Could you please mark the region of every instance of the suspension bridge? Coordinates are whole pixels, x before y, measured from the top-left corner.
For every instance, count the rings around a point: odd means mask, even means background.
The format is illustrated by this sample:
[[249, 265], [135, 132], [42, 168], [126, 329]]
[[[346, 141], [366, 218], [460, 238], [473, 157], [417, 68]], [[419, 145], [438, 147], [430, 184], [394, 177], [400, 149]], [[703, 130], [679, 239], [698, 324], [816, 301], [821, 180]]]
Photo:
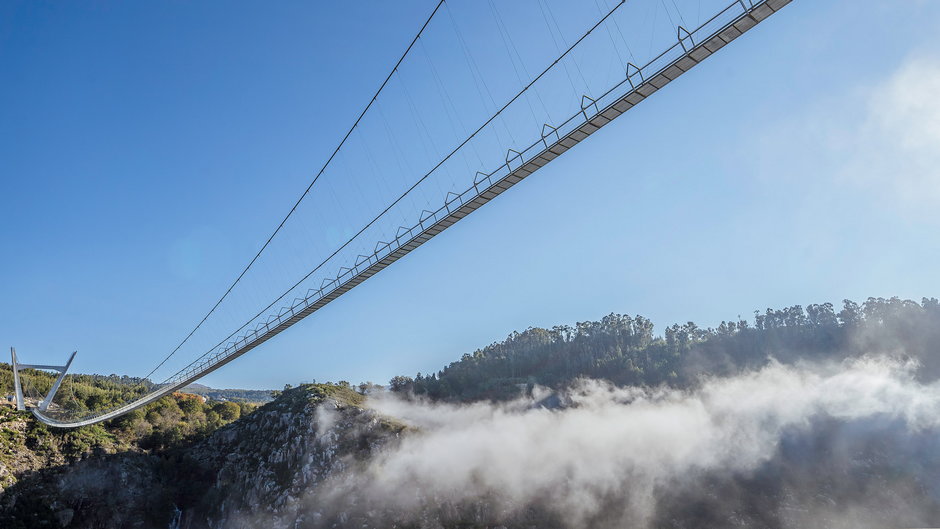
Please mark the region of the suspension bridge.
[[[153, 402], [196, 381], [258, 347], [309, 316], [439, 234], [610, 123], [784, 7], [791, 0], [714, 0], [711, 12], [688, 25], [677, 5], [661, 2], [668, 37], [650, 40], [651, 51], [640, 61], [620, 29], [631, 20], [623, 11], [630, 2], [621, 0], [605, 10], [598, 5], [598, 18], [568, 44], [557, 23], [538, 1], [557, 53], [536, 75], [529, 75], [505, 23], [496, 16], [498, 34], [510, 51], [508, 55], [520, 87], [498, 105], [453, 16], [455, 48], [466, 57], [466, 72], [491, 106], [489, 116], [460, 139], [456, 123], [462, 120], [445, 92], [440, 99], [455, 136], [454, 148], [429, 157], [426, 171], [416, 170], [407, 159], [396, 159], [403, 179], [372, 198], [373, 207], [362, 207], [359, 216], [348, 221], [356, 228], [343, 227], [341, 235], [323, 243], [315, 257], [303, 258], [275, 298], [256, 303], [234, 330], [213, 321], [239, 293], [242, 284], [257, 274], [265, 259], [276, 263], [286, 252], [274, 248], [287, 231], [310, 229], [296, 218], [308, 207], [315, 184], [332, 169], [357, 132], [361, 135], [372, 116], [374, 129], [388, 131], [388, 116], [375, 104], [416, 48], [423, 46], [422, 37], [447, 5], [440, 1], [380, 87], [299, 199], [235, 281], [194, 328], [144, 379], [170, 366], [170, 361], [192, 351], [184, 365], [175, 367], [158, 383], [151, 383], [139, 397], [109, 409], [77, 412], [55, 403], [75, 353], [63, 366], [22, 364], [13, 349], [12, 362], [18, 409], [30, 409], [36, 419], [51, 427], [72, 428], [107, 421]], [[583, 77], [576, 55], [585, 48], [610, 52], [618, 74], [599, 76], [607, 84], [588, 93], [578, 93], [573, 77]], [[34, 398], [32, 407], [24, 394], [20, 371], [26, 369], [54, 370], [60, 373], [47, 394]], [[570, 111], [565, 118], [549, 122], [545, 99], [551, 99], [551, 90], [539, 86], [552, 76], [569, 79], [572, 94], [556, 95], [555, 100], [567, 99]], [[376, 172], [378, 158], [399, 156], [395, 133], [389, 133], [387, 146], [370, 148], [363, 140], [360, 160], [368, 160], [369, 168], [350, 169], [350, 173]], [[507, 147], [511, 116], [529, 114], [542, 125], [523, 142]], [[416, 135], [428, 153], [435, 142], [419, 112], [414, 121]], [[430, 60], [426, 84], [443, 86], [440, 73]], [[422, 191], [436, 188], [438, 199], [415, 200]], [[401, 106], [415, 108], [406, 88]], [[542, 106], [545, 115], [538, 117], [533, 106]], [[477, 169], [466, 160], [477, 157]], [[485, 171], [484, 156], [491, 165]], [[622, 45], [614, 38], [619, 31]]]

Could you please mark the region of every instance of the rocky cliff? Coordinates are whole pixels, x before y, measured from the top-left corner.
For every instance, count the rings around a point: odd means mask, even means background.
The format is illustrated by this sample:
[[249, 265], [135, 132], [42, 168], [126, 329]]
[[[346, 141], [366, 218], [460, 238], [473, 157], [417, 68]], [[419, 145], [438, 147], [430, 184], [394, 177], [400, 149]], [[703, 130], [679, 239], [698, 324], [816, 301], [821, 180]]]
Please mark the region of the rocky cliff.
[[208, 439], [184, 452], [180, 478], [201, 483], [193, 497], [182, 499], [180, 526], [188, 528], [298, 527], [304, 525], [333, 523], [333, 519], [348, 518], [349, 513], [340, 509], [316, 508], [310, 495], [329, 480], [336, 480], [352, 467], [361, 464], [389, 443], [394, 443], [405, 429], [403, 425], [362, 407], [363, 396], [345, 387], [328, 385], [304, 385], [286, 392], [275, 401], [245, 418], [217, 432]]
[[[49, 467], [20, 473], [20, 481], [0, 495], [0, 528], [55, 527], [84, 528], [111, 527], [179, 527], [194, 528], [295, 527], [309, 519], [313, 524], [350, 517], [346, 511], [311, 510], [305, 502], [320, 483], [369, 457], [371, 453], [396, 440], [405, 427], [360, 406], [364, 397], [346, 387], [327, 385], [305, 385], [285, 392], [276, 400], [192, 446], [158, 454], [134, 453], [98, 454], [77, 462], [52, 461]], [[22, 451], [21, 458], [38, 458], [34, 451]]]

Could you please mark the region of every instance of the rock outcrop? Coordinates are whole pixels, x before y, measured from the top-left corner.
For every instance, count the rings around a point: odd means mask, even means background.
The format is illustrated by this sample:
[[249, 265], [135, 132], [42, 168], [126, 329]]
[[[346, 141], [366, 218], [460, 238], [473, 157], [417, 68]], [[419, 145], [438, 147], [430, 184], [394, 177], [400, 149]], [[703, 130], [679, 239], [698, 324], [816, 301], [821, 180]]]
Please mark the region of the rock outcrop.
[[[324, 524], [333, 519], [349, 519], [348, 512], [317, 512], [306, 503], [320, 484], [343, 474], [345, 470], [366, 460], [377, 450], [397, 439], [405, 426], [362, 407], [364, 397], [344, 386], [304, 385], [284, 392], [277, 400], [217, 431], [197, 445], [158, 454], [134, 453], [101, 454], [70, 464], [58, 461], [40, 470], [20, 472], [20, 480], [0, 495], [0, 528], [61, 527], [76, 528], [151, 527], [212, 528], [295, 527]], [[43, 467], [38, 462], [29, 469]]]

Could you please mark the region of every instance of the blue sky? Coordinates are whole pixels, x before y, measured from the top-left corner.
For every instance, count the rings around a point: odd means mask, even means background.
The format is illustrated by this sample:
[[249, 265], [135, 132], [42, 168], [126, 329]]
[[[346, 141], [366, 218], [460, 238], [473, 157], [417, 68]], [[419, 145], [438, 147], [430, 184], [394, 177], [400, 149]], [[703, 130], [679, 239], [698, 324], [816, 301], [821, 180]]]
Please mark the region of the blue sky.
[[[608, 312], [640, 313], [662, 326], [692, 320], [706, 327], [763, 308], [873, 296], [938, 297], [940, 168], [940, 2], [866, 2], [797, 0], [780, 13], [465, 220], [294, 328], [204, 380], [215, 387], [275, 387], [304, 380], [386, 380], [394, 374], [427, 372], [516, 330], [599, 318]], [[78, 348], [76, 371], [142, 375], [180, 340], [247, 262], [306, 185], [434, 6], [429, 2], [259, 3], [46, 3], [13, 1], [0, 6], [0, 284], [0, 339], [30, 361], [53, 361]], [[573, 27], [597, 15], [597, 2], [557, 4]], [[512, 30], [521, 48], [536, 40], [534, 25], [518, 24]], [[474, 35], [474, 3], [454, 2]], [[442, 75], [460, 75], [463, 62], [441, 61]], [[482, 47], [477, 60], [487, 64], [505, 50]]]

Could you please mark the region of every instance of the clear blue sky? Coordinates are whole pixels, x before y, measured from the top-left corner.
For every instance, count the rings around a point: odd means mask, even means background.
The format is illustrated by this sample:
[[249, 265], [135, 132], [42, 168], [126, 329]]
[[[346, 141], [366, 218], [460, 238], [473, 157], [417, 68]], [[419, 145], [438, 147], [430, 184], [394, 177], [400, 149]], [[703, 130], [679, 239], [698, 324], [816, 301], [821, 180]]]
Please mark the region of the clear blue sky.
[[[940, 296], [940, 167], [940, 1], [794, 1], [792, 5], [490, 204], [301, 324], [202, 381], [216, 387], [275, 387], [310, 379], [384, 382], [393, 375], [429, 372], [514, 330], [599, 318], [608, 312], [640, 313], [662, 326], [692, 320], [706, 327], [768, 307], [876, 296]], [[59, 3], [12, 1], [0, 4], [0, 343], [15, 346], [25, 360], [51, 362], [78, 348], [76, 371], [142, 375], [185, 334], [254, 253], [308, 182], [433, 7], [433, 2], [263, 2]], [[596, 3], [564, 3], [574, 20]], [[519, 24], [514, 39], [526, 41], [527, 24]], [[441, 69], [464, 67], [456, 60]]]

